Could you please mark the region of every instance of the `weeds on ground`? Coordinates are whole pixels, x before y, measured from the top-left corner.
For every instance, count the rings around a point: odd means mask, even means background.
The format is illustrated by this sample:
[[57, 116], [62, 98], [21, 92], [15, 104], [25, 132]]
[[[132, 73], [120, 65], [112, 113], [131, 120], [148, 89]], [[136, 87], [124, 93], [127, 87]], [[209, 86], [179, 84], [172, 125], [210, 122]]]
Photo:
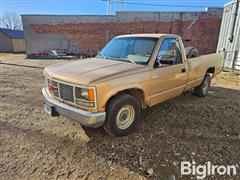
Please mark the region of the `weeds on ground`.
[[0, 53], [0, 56], [4, 56], [12, 54], [13, 53]]
[[238, 73], [234, 72], [229, 72], [228, 74], [231, 76], [238, 76]]

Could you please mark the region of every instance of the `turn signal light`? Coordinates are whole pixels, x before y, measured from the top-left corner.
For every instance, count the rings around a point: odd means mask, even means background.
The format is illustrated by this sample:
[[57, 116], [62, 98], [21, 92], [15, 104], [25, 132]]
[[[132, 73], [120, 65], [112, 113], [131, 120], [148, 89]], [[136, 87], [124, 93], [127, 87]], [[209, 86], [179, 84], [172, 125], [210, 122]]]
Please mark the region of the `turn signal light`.
[[94, 101], [94, 90], [93, 89], [89, 89], [88, 92], [88, 100], [90, 101]]

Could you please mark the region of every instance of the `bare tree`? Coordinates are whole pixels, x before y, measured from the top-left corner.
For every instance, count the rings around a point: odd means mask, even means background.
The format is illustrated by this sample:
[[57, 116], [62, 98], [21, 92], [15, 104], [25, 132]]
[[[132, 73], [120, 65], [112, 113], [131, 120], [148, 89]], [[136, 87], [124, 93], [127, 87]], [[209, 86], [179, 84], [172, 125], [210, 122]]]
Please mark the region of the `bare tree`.
[[12, 12], [8, 12], [4, 14], [0, 20], [0, 27], [9, 29], [18, 30], [22, 29], [22, 24], [20, 16], [17, 14]]

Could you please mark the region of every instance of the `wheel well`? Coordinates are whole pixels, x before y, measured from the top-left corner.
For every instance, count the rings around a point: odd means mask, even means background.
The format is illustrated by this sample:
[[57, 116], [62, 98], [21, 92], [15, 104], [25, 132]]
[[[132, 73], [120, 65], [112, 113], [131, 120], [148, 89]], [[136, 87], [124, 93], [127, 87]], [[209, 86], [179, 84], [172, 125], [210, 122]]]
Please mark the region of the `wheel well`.
[[112, 98], [113, 98], [119, 95], [124, 94], [128, 94], [134, 96], [140, 103], [142, 108], [145, 108], [146, 104], [145, 106], [145, 100], [144, 102], [145, 96], [144, 98], [144, 93], [141, 89], [131, 88], [133, 89], [129, 89], [123, 90], [118, 92], [107, 101], [107, 106], [108, 104]]
[[215, 67], [212, 67], [208, 68], [208, 69], [206, 73], [208, 73], [212, 75], [213, 78], [213, 76], [215, 71]]

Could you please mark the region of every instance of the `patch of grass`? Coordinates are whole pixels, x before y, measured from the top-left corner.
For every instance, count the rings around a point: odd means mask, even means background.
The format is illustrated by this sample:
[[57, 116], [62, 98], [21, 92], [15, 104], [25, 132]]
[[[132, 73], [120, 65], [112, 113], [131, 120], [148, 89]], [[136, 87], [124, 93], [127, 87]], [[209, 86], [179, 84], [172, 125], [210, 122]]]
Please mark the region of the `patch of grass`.
[[237, 76], [239, 75], [235, 72], [229, 72], [228, 74], [231, 76]]

